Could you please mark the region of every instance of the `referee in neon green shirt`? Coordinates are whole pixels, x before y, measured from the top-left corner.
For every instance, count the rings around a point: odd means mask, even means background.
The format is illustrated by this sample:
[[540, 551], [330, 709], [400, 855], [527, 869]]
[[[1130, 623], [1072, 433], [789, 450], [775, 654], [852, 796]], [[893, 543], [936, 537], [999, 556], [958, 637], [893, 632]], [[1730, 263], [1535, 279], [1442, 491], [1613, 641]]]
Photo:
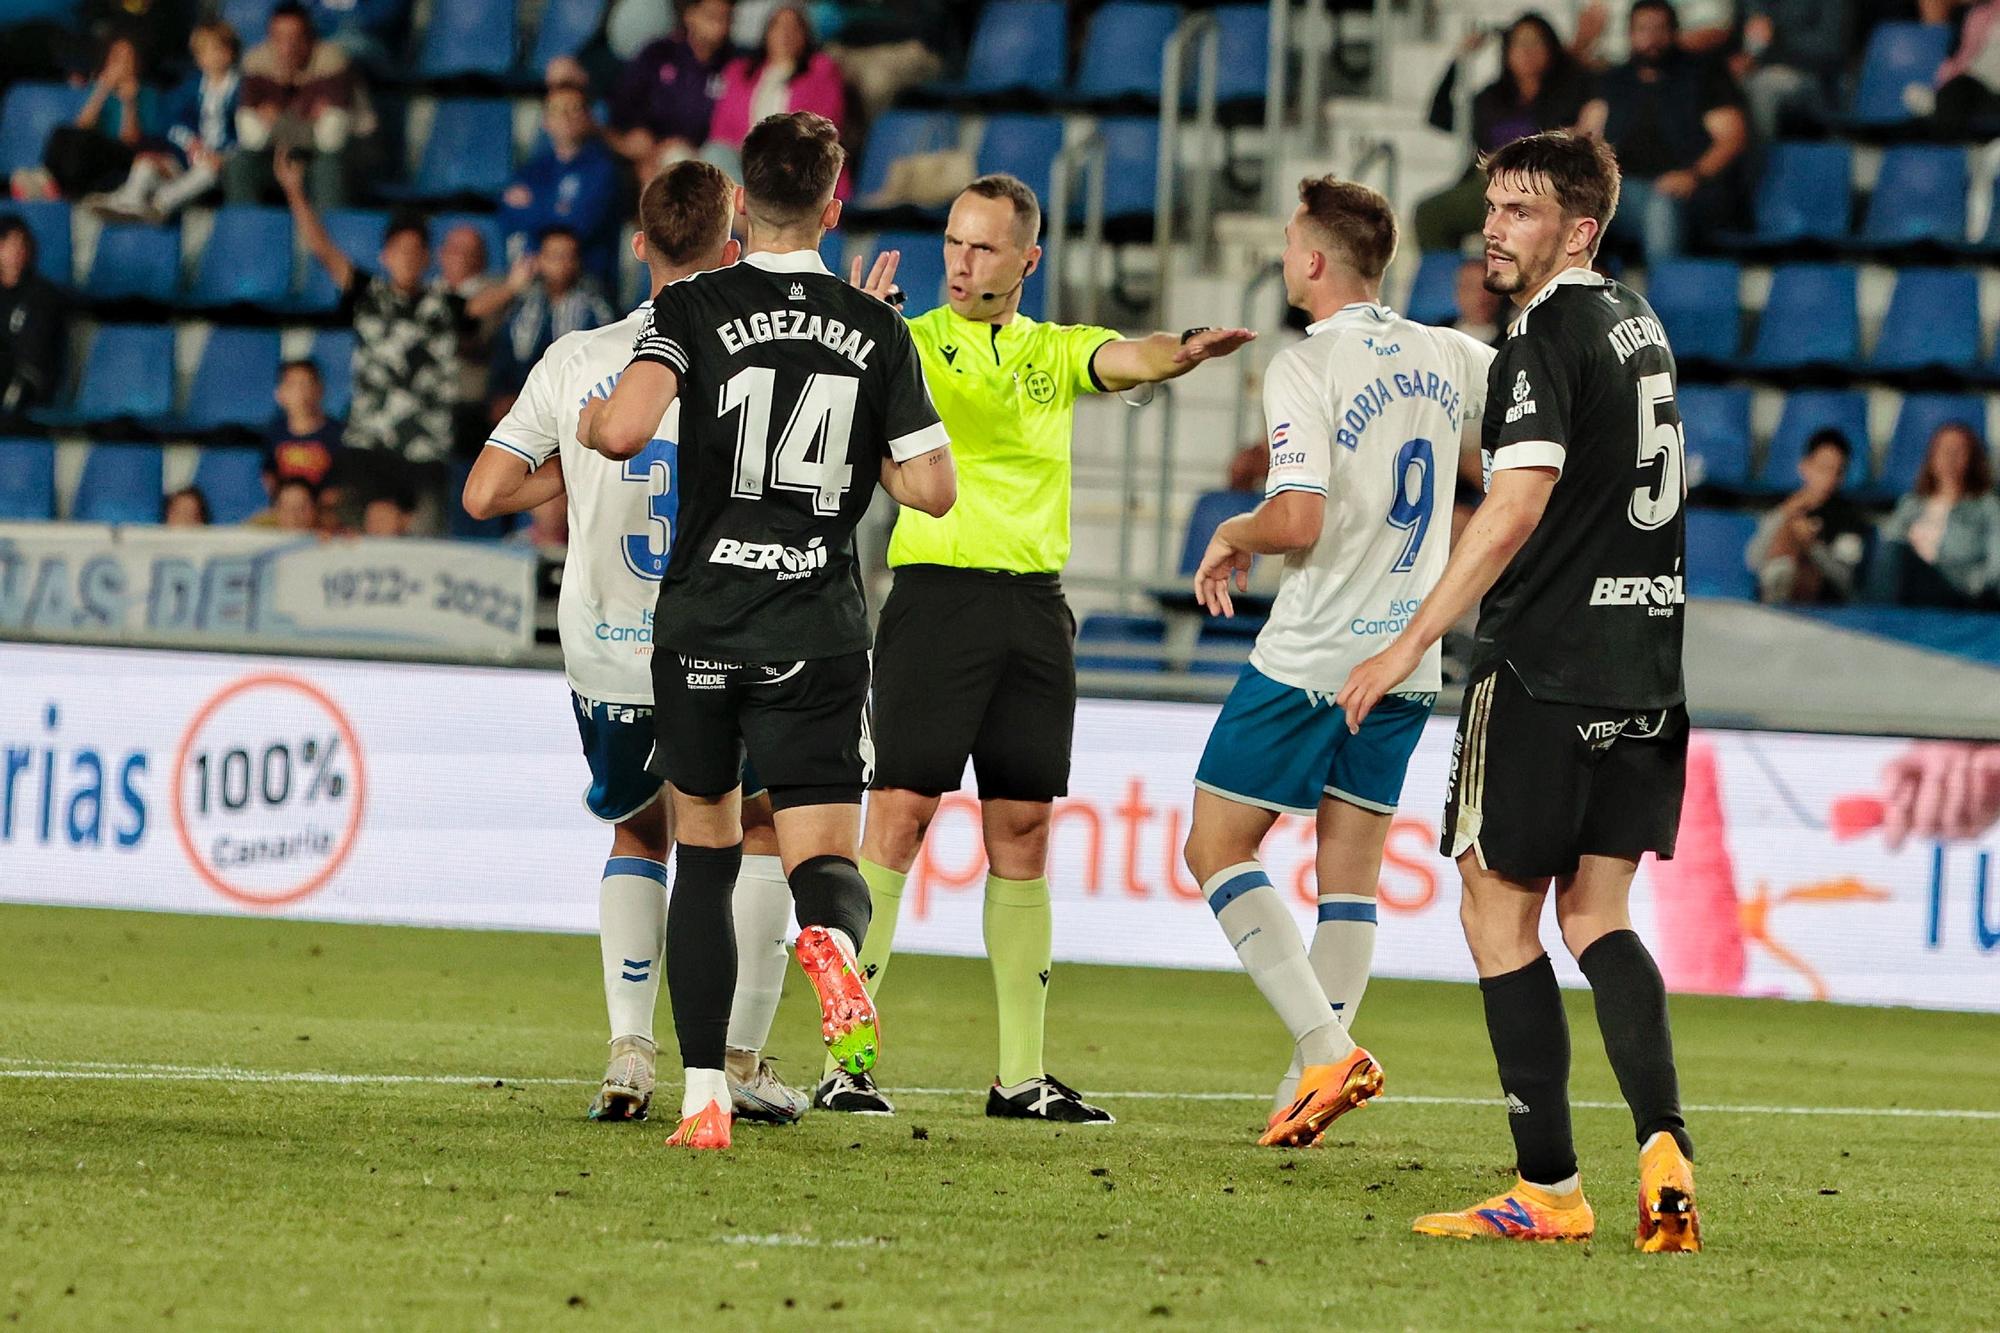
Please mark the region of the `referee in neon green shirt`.
[[[1067, 792], [1076, 697], [1073, 620], [1058, 579], [1070, 551], [1071, 445], [1075, 398], [1175, 378], [1255, 337], [1249, 330], [1200, 330], [1129, 340], [1104, 327], [1045, 324], [1018, 313], [1022, 286], [1040, 263], [1040, 208], [1033, 191], [1013, 176], [990, 174], [969, 185], [951, 209], [944, 241], [949, 303], [910, 322], [927, 386], [953, 440], [958, 502], [941, 520], [904, 509], [888, 549], [896, 580], [881, 613], [874, 659], [875, 772], [859, 865], [875, 897], [873, 922], [859, 960], [872, 993], [887, 968], [904, 881], [943, 793], [958, 789], [969, 757], [977, 775], [989, 872], [985, 887], [984, 934], [998, 1001], [1000, 1051], [987, 1115], [1069, 1123], [1109, 1123], [1111, 1117], [1047, 1074], [1042, 1059], [1045, 1001], [1051, 963], [1051, 913], [1046, 864], [1053, 800]], [[829, 1066], [814, 1102], [824, 1109], [884, 1114], [893, 1108], [868, 1079]]]

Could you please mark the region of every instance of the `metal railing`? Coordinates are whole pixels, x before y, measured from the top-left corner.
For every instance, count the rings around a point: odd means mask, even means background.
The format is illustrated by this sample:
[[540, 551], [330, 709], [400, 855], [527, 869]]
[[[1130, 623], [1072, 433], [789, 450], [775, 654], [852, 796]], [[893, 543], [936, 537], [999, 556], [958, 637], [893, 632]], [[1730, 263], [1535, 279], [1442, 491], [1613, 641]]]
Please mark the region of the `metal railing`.
[[1097, 324], [1104, 287], [1106, 150], [1102, 138], [1094, 127], [1062, 150], [1053, 163], [1046, 234], [1050, 255], [1047, 288], [1047, 318], [1056, 324], [1071, 319], [1070, 303], [1065, 293], [1066, 281], [1075, 266], [1069, 258], [1071, 205], [1074, 181], [1079, 172], [1083, 175], [1085, 212], [1082, 231], [1078, 239], [1082, 247], [1086, 287], [1080, 310], [1082, 322]]
[[1191, 169], [1188, 176], [1190, 233], [1201, 255], [1205, 256], [1213, 233], [1214, 188], [1218, 165], [1212, 160], [1218, 127], [1217, 94], [1219, 75], [1219, 25], [1211, 12], [1195, 12], [1184, 18], [1164, 47], [1154, 209], [1157, 264], [1157, 306], [1164, 313], [1167, 309], [1173, 262], [1175, 207], [1180, 176], [1183, 93], [1189, 51], [1198, 59], [1195, 126], [1200, 133], [1204, 159], [1198, 168]]

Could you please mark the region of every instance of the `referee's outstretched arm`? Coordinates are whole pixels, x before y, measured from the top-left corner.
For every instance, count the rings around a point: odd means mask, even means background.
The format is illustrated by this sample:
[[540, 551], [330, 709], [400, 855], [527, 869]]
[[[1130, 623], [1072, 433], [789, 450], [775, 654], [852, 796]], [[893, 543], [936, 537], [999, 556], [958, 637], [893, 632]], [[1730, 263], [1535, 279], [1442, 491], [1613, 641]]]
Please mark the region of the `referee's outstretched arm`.
[[1162, 332], [1138, 339], [1120, 339], [1108, 342], [1097, 350], [1091, 364], [1098, 382], [1109, 392], [1116, 392], [1143, 384], [1158, 383], [1184, 375], [1206, 360], [1229, 355], [1257, 337], [1255, 332], [1246, 328], [1196, 329], [1180, 335]]

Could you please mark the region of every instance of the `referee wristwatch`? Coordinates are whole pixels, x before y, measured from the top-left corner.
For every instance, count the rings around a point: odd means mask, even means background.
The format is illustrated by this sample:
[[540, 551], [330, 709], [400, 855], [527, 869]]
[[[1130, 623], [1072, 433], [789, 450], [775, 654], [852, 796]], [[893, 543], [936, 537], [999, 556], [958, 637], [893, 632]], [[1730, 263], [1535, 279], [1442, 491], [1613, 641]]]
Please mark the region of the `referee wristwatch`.
[[1184, 346], [1196, 337], [1212, 330], [1212, 326], [1199, 326], [1185, 329], [1181, 334], [1179, 340], [1180, 344]]

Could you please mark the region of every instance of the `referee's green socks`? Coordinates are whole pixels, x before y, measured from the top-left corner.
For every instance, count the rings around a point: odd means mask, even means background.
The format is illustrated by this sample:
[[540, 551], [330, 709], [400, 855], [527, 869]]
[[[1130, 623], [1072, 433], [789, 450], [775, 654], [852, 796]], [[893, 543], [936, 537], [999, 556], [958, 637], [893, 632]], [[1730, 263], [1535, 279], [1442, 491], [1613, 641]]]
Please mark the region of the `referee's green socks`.
[[1046, 997], [1052, 962], [1052, 913], [1048, 879], [1010, 880], [991, 875], [986, 878], [983, 920], [984, 939], [995, 983], [999, 1036], [998, 1083], [1010, 1088], [1042, 1074]]
[[[895, 871], [863, 857], [857, 860], [858, 868], [870, 891], [873, 911], [867, 934], [856, 956], [856, 963], [871, 998], [877, 993], [891, 957], [895, 932], [907, 873]], [[829, 1053], [825, 1063], [822, 1078], [831, 1077], [839, 1067]]]

